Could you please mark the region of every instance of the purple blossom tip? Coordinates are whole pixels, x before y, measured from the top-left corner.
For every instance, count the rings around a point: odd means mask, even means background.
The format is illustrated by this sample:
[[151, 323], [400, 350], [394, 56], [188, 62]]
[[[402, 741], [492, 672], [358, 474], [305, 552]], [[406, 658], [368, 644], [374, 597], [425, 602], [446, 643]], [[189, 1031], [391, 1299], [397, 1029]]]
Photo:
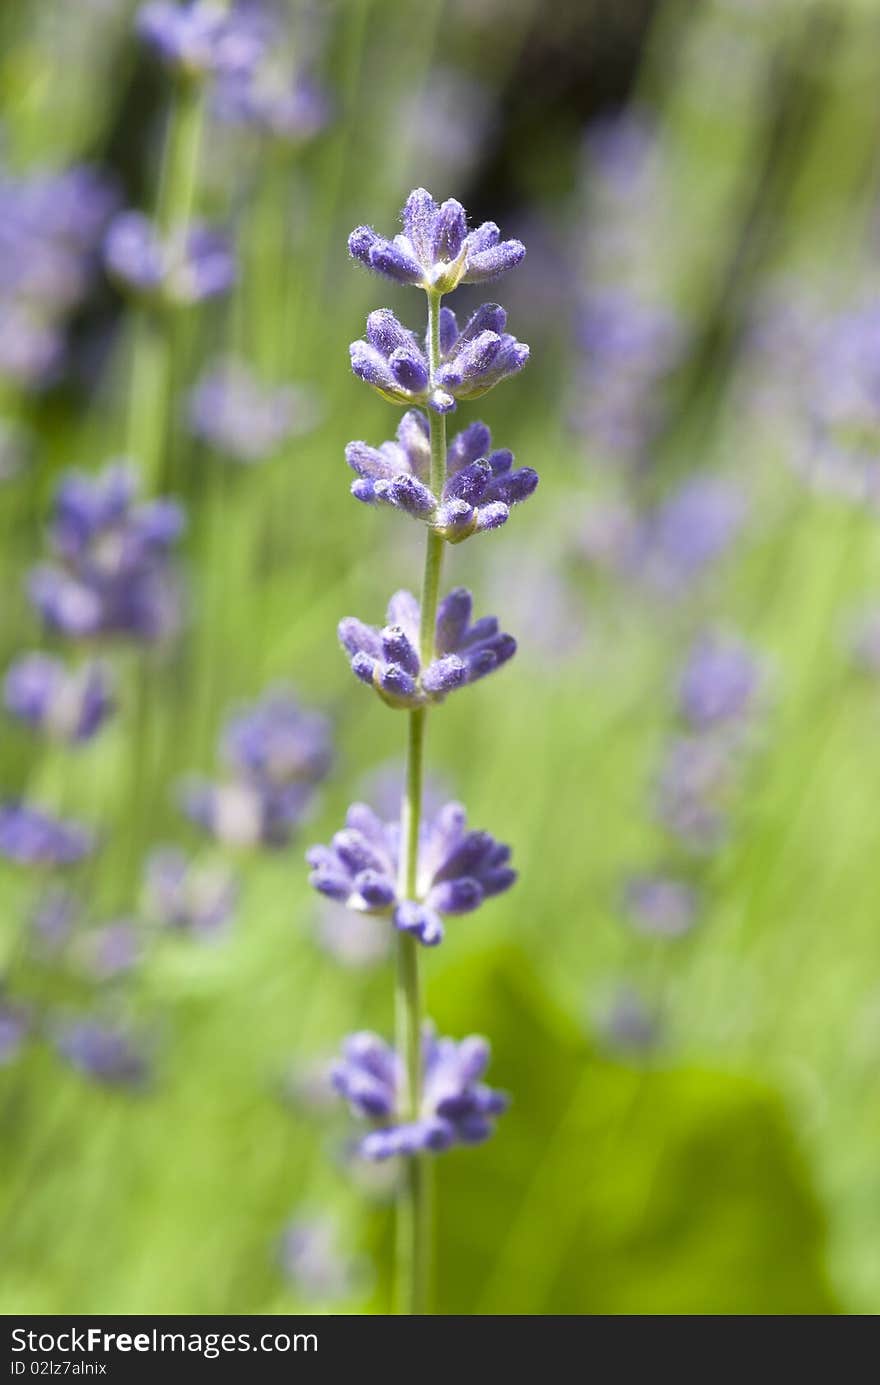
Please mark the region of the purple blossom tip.
[[61, 661], [47, 654], [36, 652], [19, 657], [7, 671], [4, 687], [5, 706], [10, 713], [47, 736], [73, 744], [85, 742], [93, 738], [115, 709], [109, 674], [104, 665], [96, 662], [86, 664], [79, 670], [69, 671]]
[[95, 841], [93, 833], [79, 823], [54, 818], [41, 810], [22, 802], [7, 802], [0, 804], [0, 855], [15, 864], [31, 867], [71, 866], [80, 861], [94, 849]]
[[517, 240], [501, 242], [498, 227], [489, 221], [469, 233], [465, 209], [457, 200], [451, 198], [438, 205], [427, 190], [418, 187], [409, 196], [401, 214], [403, 232], [388, 240], [367, 226], [358, 227], [349, 238], [349, 253], [364, 266], [398, 283], [411, 284], [432, 292], [449, 293], [461, 283], [479, 283], [499, 276], [520, 262], [525, 254], [525, 247]]

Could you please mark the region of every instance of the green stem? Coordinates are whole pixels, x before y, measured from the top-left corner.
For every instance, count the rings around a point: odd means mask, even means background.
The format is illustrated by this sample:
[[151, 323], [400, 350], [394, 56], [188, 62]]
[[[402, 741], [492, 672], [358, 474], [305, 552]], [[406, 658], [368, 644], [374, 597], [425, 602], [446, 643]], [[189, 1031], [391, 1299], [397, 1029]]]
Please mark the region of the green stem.
[[[397, 1313], [418, 1316], [428, 1311], [431, 1263], [431, 1171], [427, 1155], [408, 1158], [397, 1205]], [[409, 1120], [419, 1119], [421, 1106], [423, 1005], [418, 965], [418, 943], [411, 934], [399, 933], [397, 945], [396, 1020], [397, 1049], [404, 1059], [405, 1085], [402, 1108]], [[426, 709], [420, 708], [409, 713], [405, 787], [403, 799], [400, 874], [401, 897], [412, 900], [418, 897], [418, 859], [423, 791]], [[444, 543], [432, 530], [428, 530], [421, 597], [420, 656], [423, 667], [434, 658], [436, 622]], [[439, 495], [445, 482], [447, 458], [445, 418], [430, 412], [431, 488]], [[428, 332], [431, 373], [439, 365], [439, 294], [428, 293]]]

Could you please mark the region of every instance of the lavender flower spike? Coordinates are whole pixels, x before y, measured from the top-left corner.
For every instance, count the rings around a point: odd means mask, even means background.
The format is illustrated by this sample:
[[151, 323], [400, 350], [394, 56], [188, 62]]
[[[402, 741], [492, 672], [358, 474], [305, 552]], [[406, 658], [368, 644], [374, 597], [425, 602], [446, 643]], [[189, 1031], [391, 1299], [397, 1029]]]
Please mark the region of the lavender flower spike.
[[440, 702], [456, 688], [472, 683], [505, 664], [516, 652], [516, 640], [500, 631], [496, 617], [484, 617], [472, 622], [472, 596], [465, 588], [456, 588], [441, 601], [437, 609], [434, 658], [423, 668], [419, 652], [420, 607], [415, 597], [405, 590], [393, 595], [387, 610], [388, 624], [381, 630], [350, 616], [339, 623], [339, 639], [351, 662], [352, 670], [361, 681], [371, 685], [388, 705], [397, 709], [411, 709]]
[[354, 804], [348, 811], [345, 830], [337, 833], [329, 847], [313, 846], [305, 857], [312, 868], [310, 883], [323, 896], [336, 900], [357, 913], [388, 917], [398, 930], [411, 933], [428, 947], [443, 940], [443, 917], [472, 912], [487, 899], [506, 891], [516, 882], [516, 872], [509, 866], [510, 848], [496, 841], [488, 832], [467, 830], [466, 812], [460, 804], [450, 803], [440, 810], [433, 822], [423, 825], [419, 843], [416, 899], [402, 899], [398, 888], [400, 844], [400, 824], [384, 822], [364, 804]]
[[124, 289], [143, 298], [159, 300], [173, 306], [191, 305], [227, 292], [235, 281], [236, 267], [231, 247], [224, 233], [199, 223], [192, 224], [184, 232], [163, 237], [156, 224], [140, 211], [125, 211], [116, 216], [109, 226], [104, 243], [104, 257], [108, 272]]
[[150, 0], [138, 10], [136, 25], [138, 34], [156, 53], [163, 62], [183, 77], [195, 78], [214, 73], [235, 73], [249, 68], [261, 54], [261, 47], [255, 34], [233, 14], [227, 14], [227, 6], [217, 0], [188, 0], [182, 6], [170, 0]]
[[489, 1088], [482, 1080], [490, 1055], [489, 1042], [477, 1035], [459, 1041], [436, 1037], [431, 1026], [425, 1026], [422, 1041], [423, 1083], [421, 1106], [416, 1120], [403, 1120], [401, 1111], [404, 1066], [399, 1055], [377, 1035], [367, 1032], [354, 1033], [345, 1041], [343, 1055], [332, 1071], [332, 1082], [338, 1093], [346, 1099], [353, 1113], [371, 1122], [374, 1128], [360, 1143], [359, 1152], [363, 1158], [377, 1161], [396, 1156], [412, 1156], [423, 1152], [440, 1153], [455, 1145], [481, 1143], [493, 1133], [494, 1119], [506, 1110], [510, 1101], [505, 1093]]
[[741, 643], [715, 634], [702, 637], [693, 647], [681, 679], [679, 697], [681, 714], [694, 730], [703, 730], [740, 719], [749, 711], [758, 689], [760, 678], [759, 667], [752, 652]]
[[497, 528], [506, 523], [512, 506], [530, 497], [538, 483], [538, 474], [529, 467], [513, 470], [513, 456], [507, 449], [491, 450], [491, 433], [485, 424], [476, 421], [452, 439], [448, 450], [446, 483], [439, 498], [429, 489], [430, 465], [429, 423], [425, 415], [413, 409], [404, 415], [398, 427], [395, 442], [387, 441], [377, 450], [358, 440], [346, 447], [346, 459], [359, 478], [351, 486], [353, 496], [365, 504], [386, 504], [424, 522], [449, 543], [459, 543], [474, 533]]
[[75, 672], [69, 672], [60, 660], [39, 651], [19, 657], [10, 667], [5, 678], [4, 694], [7, 711], [53, 738], [72, 743], [86, 742], [96, 734], [113, 710], [113, 699], [107, 671], [101, 663], [92, 662]]
[[501, 241], [498, 226], [488, 221], [469, 233], [465, 208], [453, 198], [438, 205], [425, 189], [419, 188], [411, 193], [401, 213], [403, 233], [389, 240], [378, 235], [370, 226], [360, 226], [349, 237], [349, 253], [366, 267], [398, 283], [411, 284], [436, 293], [449, 293], [462, 283], [480, 283], [500, 276], [524, 258], [525, 248], [519, 240]]

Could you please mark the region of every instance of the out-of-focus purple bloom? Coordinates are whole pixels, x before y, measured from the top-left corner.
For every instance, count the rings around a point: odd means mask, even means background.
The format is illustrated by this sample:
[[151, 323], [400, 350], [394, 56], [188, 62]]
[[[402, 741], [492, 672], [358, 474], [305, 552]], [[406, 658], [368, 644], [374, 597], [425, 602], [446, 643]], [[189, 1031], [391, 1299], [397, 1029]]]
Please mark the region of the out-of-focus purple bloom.
[[663, 1031], [660, 1015], [631, 984], [625, 983], [619, 986], [601, 1011], [598, 1021], [601, 1036], [612, 1051], [617, 1055], [643, 1059], [655, 1051], [662, 1039]]
[[701, 734], [676, 738], [670, 745], [660, 768], [657, 785], [657, 811], [663, 826], [686, 846], [698, 852], [710, 852], [718, 847], [727, 830], [729, 804], [737, 775], [737, 763], [730, 746], [722, 736]]
[[270, 137], [294, 145], [301, 145], [316, 137], [328, 124], [332, 107], [327, 91], [316, 79], [306, 72], [292, 70], [265, 60], [241, 71], [218, 84], [215, 108], [220, 119], [231, 124], [244, 125], [257, 130]]
[[425, 189], [419, 188], [411, 193], [401, 213], [403, 232], [390, 240], [380, 236], [369, 226], [357, 227], [349, 239], [349, 253], [360, 263], [394, 281], [448, 294], [462, 283], [481, 283], [498, 277], [524, 259], [525, 247], [517, 240], [501, 241], [499, 227], [488, 221], [469, 233], [465, 208], [453, 198], [438, 205]]
[[31, 1030], [32, 1018], [27, 1007], [0, 996], [0, 1067], [7, 1066], [17, 1058]]
[[219, 785], [193, 779], [183, 789], [183, 807], [190, 817], [220, 841], [233, 846], [286, 846], [312, 803], [315, 787], [326, 777], [332, 758], [330, 723], [325, 716], [302, 708], [289, 691], [273, 690], [255, 704], [229, 721], [222, 737], [222, 753], [235, 778]]
[[420, 411], [408, 411], [399, 424], [395, 441], [387, 441], [377, 450], [358, 440], [346, 446], [346, 459], [359, 478], [351, 484], [352, 494], [365, 504], [387, 504], [427, 523], [448, 542], [457, 543], [475, 533], [497, 528], [506, 522], [512, 506], [530, 497], [538, 483], [538, 475], [530, 468], [513, 469], [513, 456], [507, 449], [491, 450], [491, 433], [486, 425], [477, 421], [455, 436], [448, 447], [447, 480], [440, 497], [430, 490], [430, 448], [428, 419]]
[[54, 957], [65, 948], [71, 937], [75, 926], [81, 914], [81, 903], [77, 896], [63, 887], [58, 886], [47, 890], [40, 895], [29, 917], [28, 924], [34, 950], [43, 958]]
[[340, 1249], [337, 1229], [333, 1223], [322, 1217], [297, 1217], [289, 1222], [282, 1234], [279, 1245], [279, 1257], [282, 1269], [297, 1295], [304, 1301], [329, 1304], [348, 1298], [355, 1292], [362, 1277], [363, 1268], [359, 1261], [343, 1255]]
[[125, 1029], [114, 1023], [88, 1018], [60, 1024], [56, 1036], [56, 1045], [59, 1055], [84, 1076], [104, 1085], [138, 1088], [145, 1084], [149, 1075], [149, 1060], [140, 1041]]
[[678, 938], [690, 932], [696, 921], [700, 903], [698, 891], [691, 883], [668, 875], [643, 874], [634, 876], [627, 881], [624, 894], [624, 902], [627, 913], [633, 925], [640, 932], [655, 937]]
[[578, 399], [573, 415], [573, 424], [613, 460], [632, 465], [643, 461], [647, 449], [655, 439], [666, 416], [666, 393], [669, 379], [681, 361], [688, 338], [682, 323], [670, 310], [643, 303], [620, 289], [594, 290], [582, 304], [578, 327], [578, 343], [583, 357], [578, 379]]
[[742, 529], [746, 509], [743, 495], [739, 488], [718, 476], [696, 476], [689, 478], [662, 502], [657, 509], [644, 519], [634, 559], [643, 579], [660, 588], [679, 590], [685, 588], [728, 551]]
[[741, 719], [752, 707], [760, 682], [760, 670], [754, 654], [741, 642], [715, 634], [701, 637], [691, 651], [680, 682], [679, 704], [682, 716], [693, 729], [698, 731]]
[[439, 702], [452, 690], [475, 682], [505, 664], [516, 652], [516, 640], [500, 631], [496, 617], [484, 617], [472, 622], [472, 596], [465, 588], [455, 588], [438, 604], [434, 657], [423, 669], [419, 653], [420, 604], [412, 594], [403, 590], [392, 597], [387, 610], [388, 625], [381, 629], [370, 626], [353, 617], [344, 618], [337, 630], [356, 677], [373, 688], [388, 705], [401, 710]]
[[72, 743], [85, 742], [94, 736], [114, 710], [114, 701], [108, 671], [102, 663], [91, 662], [72, 672], [58, 659], [39, 651], [19, 657], [7, 671], [4, 686], [4, 697], [7, 710], [20, 719], [51, 737]]
[[420, 834], [416, 899], [402, 898], [399, 889], [400, 824], [384, 822], [365, 804], [356, 804], [348, 809], [345, 829], [337, 833], [330, 846], [313, 846], [305, 857], [311, 868], [310, 884], [322, 894], [355, 912], [389, 918], [396, 929], [414, 934], [424, 945], [436, 945], [443, 939], [443, 917], [471, 913], [486, 900], [509, 889], [517, 878], [510, 866], [510, 848], [494, 839], [488, 832], [468, 830], [465, 809], [458, 803], [449, 803], [431, 821], [422, 823]]
[[257, 35], [250, 26], [237, 22], [236, 10], [214, 0], [189, 0], [181, 5], [172, 0], [150, 0], [138, 10], [136, 25], [138, 34], [157, 54], [163, 62], [183, 76], [191, 78], [211, 74], [249, 70], [262, 51]]
[[422, 1045], [423, 1085], [421, 1106], [417, 1120], [404, 1120], [400, 1107], [404, 1076], [403, 1065], [397, 1052], [377, 1035], [366, 1032], [355, 1033], [345, 1041], [343, 1056], [333, 1069], [333, 1086], [347, 1101], [353, 1113], [370, 1121], [375, 1128], [359, 1142], [359, 1153], [368, 1160], [383, 1160], [396, 1156], [410, 1156], [425, 1152], [439, 1153], [455, 1145], [481, 1143], [493, 1133], [495, 1119], [509, 1107], [507, 1094], [490, 1088], [482, 1081], [491, 1054], [487, 1040], [475, 1035], [460, 1041], [438, 1037], [426, 1026]]
[[26, 866], [66, 866], [76, 864], [94, 849], [94, 833], [75, 821], [57, 819], [37, 808], [22, 802], [7, 802], [0, 804], [0, 855], [16, 864]]
[[63, 357], [64, 344], [60, 329], [55, 325], [40, 318], [29, 305], [15, 302], [5, 303], [0, 298], [0, 377], [21, 389], [38, 389], [51, 382], [57, 374]]
[[63, 478], [56, 490], [49, 526], [49, 544], [55, 562], [33, 569], [29, 579], [30, 596], [48, 628], [71, 638], [90, 639], [100, 636], [123, 635], [150, 642], [168, 634], [178, 620], [178, 604], [168, 568], [170, 553], [184, 530], [184, 514], [178, 505], [167, 498], [136, 504], [137, 476], [125, 466], [111, 465], [95, 477], [73, 471]]
[[193, 936], [214, 937], [232, 917], [238, 904], [240, 888], [237, 878], [225, 865], [218, 863], [200, 863], [189, 858], [176, 847], [162, 847], [152, 852], [146, 863], [144, 883], [144, 903], [147, 916], [169, 929]]
[[351, 912], [328, 901], [321, 901], [316, 922], [316, 936], [321, 947], [343, 965], [352, 968], [364, 968], [378, 964], [386, 959], [390, 951], [391, 935], [383, 920], [360, 916], [354, 916]]
[[143, 938], [136, 922], [131, 919], [120, 919], [85, 931], [77, 940], [76, 955], [83, 970], [96, 981], [108, 981], [127, 974], [136, 968], [144, 956]]
[[317, 410], [314, 398], [308, 390], [291, 385], [276, 387], [264, 385], [242, 362], [230, 359], [222, 362], [203, 376], [191, 393], [189, 403], [189, 422], [193, 433], [221, 453], [245, 465], [260, 462], [273, 454], [289, 439], [309, 431], [317, 420]]
[[190, 305], [227, 292], [236, 279], [235, 259], [228, 237], [216, 229], [197, 223], [188, 227], [183, 235], [175, 233], [170, 237], [163, 237], [155, 223], [142, 212], [126, 211], [113, 218], [104, 239], [104, 255], [108, 273], [130, 292], [147, 297], [158, 297], [173, 305]]

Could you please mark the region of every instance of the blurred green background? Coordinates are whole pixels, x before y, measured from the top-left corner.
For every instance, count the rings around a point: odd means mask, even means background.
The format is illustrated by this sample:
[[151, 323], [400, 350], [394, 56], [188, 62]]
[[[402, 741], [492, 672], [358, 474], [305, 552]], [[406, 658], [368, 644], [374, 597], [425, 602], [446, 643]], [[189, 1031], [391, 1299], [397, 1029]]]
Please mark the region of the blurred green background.
[[[876, 290], [877, 9], [872, 3], [576, 3], [343, 0], [287, 7], [290, 29], [331, 101], [326, 127], [297, 146], [231, 136], [208, 115], [199, 166], [198, 209], [233, 226], [241, 271], [233, 294], [185, 313], [174, 344], [167, 482], [187, 506], [188, 622], [172, 650], [119, 652], [120, 712], [103, 734], [77, 750], [48, 747], [4, 716], [0, 787], [100, 827], [101, 853], [71, 877], [96, 921], [138, 913], [140, 858], [155, 841], [201, 842], [176, 806], [174, 784], [189, 771], [212, 773], [223, 718], [279, 680], [332, 717], [337, 758], [314, 815], [290, 850], [233, 855], [244, 889], [230, 934], [214, 943], [159, 936], [127, 980], [101, 985], [32, 958], [26, 921], [45, 880], [0, 861], [4, 989], [44, 1021], [1, 1071], [3, 1313], [388, 1312], [389, 1186], [343, 1158], [349, 1119], [302, 1096], [302, 1074], [354, 1028], [392, 1026], [392, 962], [345, 965], [322, 944], [301, 851], [330, 837], [372, 770], [400, 760], [405, 726], [351, 678], [333, 632], [347, 613], [379, 624], [390, 591], [419, 582], [421, 531], [398, 516], [352, 503], [344, 444], [392, 437], [398, 416], [348, 372], [347, 349], [371, 307], [389, 306], [418, 328], [421, 297], [364, 274], [346, 257], [347, 232], [365, 221], [390, 234], [408, 190], [421, 183], [527, 242], [525, 265], [492, 289], [533, 351], [527, 371], [454, 419], [482, 418], [542, 484], [502, 532], [450, 550], [445, 580], [468, 585], [520, 640], [514, 663], [430, 716], [428, 765], [481, 825], [513, 845], [519, 884], [478, 914], [451, 923], [444, 946], [424, 957], [429, 1010], [445, 1033], [485, 1033], [494, 1045], [491, 1078], [515, 1099], [490, 1144], [438, 1159], [436, 1309], [445, 1314], [873, 1314], [880, 1306], [880, 1143], [876, 760], [880, 743], [878, 685], [851, 661], [845, 622], [880, 590], [880, 546], [873, 508], [808, 484], [792, 461], [802, 423], [791, 339], [760, 332], [761, 309], [780, 288], [829, 307], [865, 303]], [[112, 172], [130, 205], [152, 206], [170, 82], [133, 36], [133, 7], [122, 0], [45, 1], [5, 7], [0, 18], [0, 130], [4, 174], [95, 161]], [[29, 437], [28, 463], [0, 482], [2, 666], [42, 640], [23, 577], [42, 552], [46, 513], [58, 474], [126, 453], [133, 314], [101, 274], [66, 325], [70, 369], [47, 389], [1, 386], [2, 416]], [[651, 806], [658, 767], [676, 726], [676, 679], [694, 637], [708, 625], [735, 630], [762, 659], [766, 685], [722, 846], [683, 865]], [[689, 345], [666, 380], [647, 465], [616, 459], [580, 416], [587, 399], [578, 303], [604, 273], [686, 320]], [[237, 468], [188, 436], [182, 402], [206, 361], [233, 350], [271, 380], [308, 384], [321, 405], [318, 424], [261, 465]], [[617, 516], [652, 512], [689, 479], [706, 473], [737, 486], [747, 519], [719, 561], [673, 590], [605, 562]], [[67, 1010], [115, 1017], [148, 1036], [153, 1076], [139, 1091], [89, 1080], [62, 1062], [47, 1038], [53, 1013]], [[643, 936], [621, 909], [621, 882], [671, 861], [698, 884], [703, 907], [684, 937]], [[660, 152], [647, 195], [609, 208], [590, 130], [640, 118]], [[346, 1289], [324, 1295], [281, 1262], [278, 1240], [292, 1217], [332, 1225]], [[149, 786], [133, 803], [131, 761], [146, 744]]]

